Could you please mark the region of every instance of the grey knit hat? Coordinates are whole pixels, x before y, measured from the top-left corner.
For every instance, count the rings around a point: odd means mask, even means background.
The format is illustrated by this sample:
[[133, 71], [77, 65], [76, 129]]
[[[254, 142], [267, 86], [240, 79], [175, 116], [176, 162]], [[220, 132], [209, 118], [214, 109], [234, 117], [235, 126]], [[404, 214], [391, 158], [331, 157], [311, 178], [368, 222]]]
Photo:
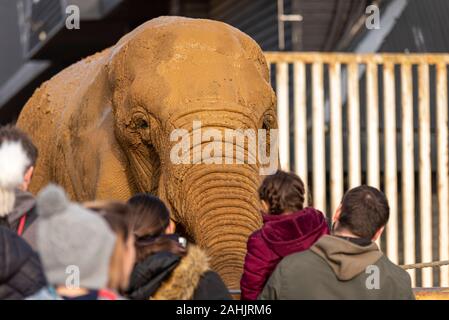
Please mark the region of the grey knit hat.
[[80, 288], [97, 289], [106, 288], [108, 278], [110, 261], [115, 245], [115, 236], [103, 218], [79, 205], [69, 201], [63, 189], [55, 185], [49, 185], [38, 194], [37, 201], [37, 209], [40, 216], [37, 227], [37, 245], [48, 281], [54, 285], [74, 285], [79, 271], [79, 284]]

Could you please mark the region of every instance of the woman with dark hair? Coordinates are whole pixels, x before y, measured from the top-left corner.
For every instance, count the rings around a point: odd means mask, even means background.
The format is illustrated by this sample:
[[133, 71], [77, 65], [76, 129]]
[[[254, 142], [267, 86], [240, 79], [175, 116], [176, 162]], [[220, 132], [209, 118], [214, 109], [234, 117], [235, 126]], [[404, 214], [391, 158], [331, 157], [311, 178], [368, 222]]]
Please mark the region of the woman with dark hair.
[[311, 207], [303, 208], [305, 196], [305, 186], [302, 180], [295, 174], [282, 171], [278, 171], [273, 175], [266, 177], [259, 188], [259, 198], [261, 202], [263, 217], [263, 226], [249, 237], [243, 275], [241, 279], [241, 300], [255, 300], [262, 291], [269, 277], [283, 257], [298, 252], [306, 250], [312, 245], [323, 235], [330, 233], [324, 214]]
[[138, 194], [128, 201], [130, 208], [130, 224], [136, 239], [136, 249], [137, 261], [132, 274], [127, 295], [130, 299], [145, 300], [149, 299], [162, 300], [215, 300], [230, 299], [229, 292], [218, 274], [210, 270], [207, 256], [203, 250], [192, 244], [186, 245], [185, 239], [174, 234], [175, 226], [171, 220], [169, 210], [159, 198], [148, 194]]

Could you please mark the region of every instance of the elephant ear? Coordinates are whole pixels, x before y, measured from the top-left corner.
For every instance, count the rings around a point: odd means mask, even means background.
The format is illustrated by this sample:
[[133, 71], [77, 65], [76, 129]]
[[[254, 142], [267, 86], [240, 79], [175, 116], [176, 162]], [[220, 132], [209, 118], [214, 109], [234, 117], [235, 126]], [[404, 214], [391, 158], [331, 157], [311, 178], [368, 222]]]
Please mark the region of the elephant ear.
[[79, 201], [91, 200], [95, 198], [95, 184], [92, 177], [99, 177], [99, 166], [95, 165], [100, 157], [99, 152], [104, 148], [105, 143], [101, 136], [105, 133], [105, 120], [110, 113], [111, 107], [111, 92], [105, 67], [110, 55], [110, 48], [101, 52], [86, 58], [66, 70], [67, 74], [59, 75], [60, 79], [56, 81], [58, 90], [60, 84], [70, 83], [71, 87], [64, 87], [64, 108], [60, 111], [59, 127], [56, 133], [57, 138], [55, 142], [56, 158], [51, 160], [54, 164], [51, 174], [51, 180], [63, 186], [71, 197]]
[[122, 43], [121, 44], [121, 40], [117, 45], [113, 47], [109, 56], [106, 66], [107, 73], [108, 77], [108, 81], [110, 85], [112, 94], [111, 100], [114, 113], [116, 112], [116, 106], [122, 105], [124, 100], [126, 97], [126, 88], [130, 86], [131, 80], [129, 74], [127, 71], [126, 61], [126, 57], [128, 48], [128, 42]]
[[[158, 193], [160, 177], [160, 160], [151, 137], [151, 131], [155, 126], [155, 120], [143, 113], [135, 113], [131, 114], [126, 111], [127, 100], [129, 96], [129, 90], [134, 79], [134, 73], [131, 66], [131, 62], [132, 58], [128, 57], [132, 38], [131, 34], [120, 40], [116, 46], [112, 48], [106, 64], [107, 77], [111, 93], [112, 119], [113, 123], [114, 137], [123, 151], [122, 153], [127, 159], [127, 171], [128, 179], [133, 187], [133, 191], [138, 192], [148, 192], [154, 194]], [[142, 144], [146, 145], [138, 155], [128, 150]]]

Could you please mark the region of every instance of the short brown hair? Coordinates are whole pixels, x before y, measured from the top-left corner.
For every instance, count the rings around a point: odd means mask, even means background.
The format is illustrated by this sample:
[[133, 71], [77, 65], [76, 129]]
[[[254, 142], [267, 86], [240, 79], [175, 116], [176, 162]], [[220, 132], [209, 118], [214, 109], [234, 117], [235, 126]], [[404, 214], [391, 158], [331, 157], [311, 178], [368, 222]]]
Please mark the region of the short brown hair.
[[38, 149], [33, 143], [30, 137], [24, 132], [15, 126], [11, 125], [8, 125], [0, 127], [0, 145], [6, 141], [17, 142], [21, 143], [27, 155], [31, 162], [31, 166], [35, 166], [37, 161], [38, 153]]
[[340, 218], [338, 220], [339, 224], [339, 228], [342, 227], [348, 230], [352, 233], [360, 237], [368, 239], [372, 239], [378, 230], [384, 226], [385, 226], [389, 218], [389, 207], [387, 199], [383, 193], [377, 189], [366, 185], [362, 185], [348, 191], [344, 196], [342, 201]]
[[265, 178], [258, 190], [260, 200], [266, 201], [269, 207], [269, 214], [277, 215], [288, 212], [295, 212], [303, 209], [305, 194], [305, 187], [303, 182], [300, 177], [293, 173], [278, 170], [276, 173]]

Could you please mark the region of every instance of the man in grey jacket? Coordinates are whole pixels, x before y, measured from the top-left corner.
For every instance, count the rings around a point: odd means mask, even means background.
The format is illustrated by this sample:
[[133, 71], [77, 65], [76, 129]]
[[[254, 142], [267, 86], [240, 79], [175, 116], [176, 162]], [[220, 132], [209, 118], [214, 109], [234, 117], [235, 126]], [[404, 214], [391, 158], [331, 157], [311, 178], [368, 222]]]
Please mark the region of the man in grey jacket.
[[281, 261], [271, 276], [259, 298], [263, 300], [306, 299], [414, 299], [410, 277], [407, 272], [390, 261], [379, 249], [375, 242], [380, 237], [389, 218], [389, 206], [385, 195], [378, 190], [368, 186], [361, 186], [348, 191], [345, 195], [333, 219], [332, 235], [321, 237], [309, 250], [288, 256]]

